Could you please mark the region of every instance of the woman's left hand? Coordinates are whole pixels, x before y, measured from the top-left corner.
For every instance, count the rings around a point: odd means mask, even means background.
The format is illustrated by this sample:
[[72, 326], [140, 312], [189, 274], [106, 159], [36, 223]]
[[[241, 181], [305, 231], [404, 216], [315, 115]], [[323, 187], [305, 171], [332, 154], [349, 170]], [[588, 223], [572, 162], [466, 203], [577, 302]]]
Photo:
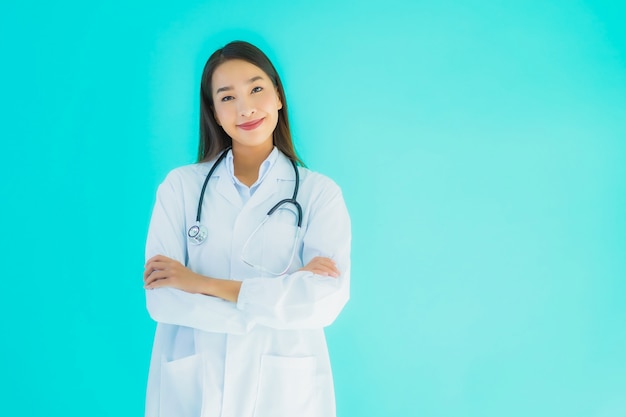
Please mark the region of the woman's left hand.
[[148, 260], [145, 266], [144, 275], [144, 289], [152, 289], [166, 287], [174, 288], [191, 293], [201, 293], [206, 284], [207, 278], [195, 273], [177, 261], [162, 255], [157, 255]]

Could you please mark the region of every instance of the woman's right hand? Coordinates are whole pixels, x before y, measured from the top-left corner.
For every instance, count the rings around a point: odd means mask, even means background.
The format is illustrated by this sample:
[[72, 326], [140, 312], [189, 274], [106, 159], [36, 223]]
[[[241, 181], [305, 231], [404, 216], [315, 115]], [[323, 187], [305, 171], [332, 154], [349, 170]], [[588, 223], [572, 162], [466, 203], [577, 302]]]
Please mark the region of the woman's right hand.
[[318, 275], [327, 276], [336, 278], [340, 275], [340, 271], [337, 268], [335, 263], [332, 259], [325, 257], [314, 257], [312, 260], [300, 269], [302, 271], [308, 271]]

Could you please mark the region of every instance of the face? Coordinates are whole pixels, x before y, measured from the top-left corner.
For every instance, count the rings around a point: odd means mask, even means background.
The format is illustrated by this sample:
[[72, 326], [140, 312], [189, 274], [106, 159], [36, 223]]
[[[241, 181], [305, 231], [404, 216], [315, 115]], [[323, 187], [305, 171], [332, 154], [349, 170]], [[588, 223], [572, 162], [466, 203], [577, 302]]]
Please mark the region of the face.
[[267, 74], [258, 67], [246, 61], [240, 60], [229, 60], [219, 65], [214, 71], [212, 78], [212, 92], [215, 117], [218, 123], [232, 139], [234, 151], [246, 149], [250, 150], [269, 151], [273, 146], [272, 136], [278, 121], [278, 111], [283, 107], [277, 91]]

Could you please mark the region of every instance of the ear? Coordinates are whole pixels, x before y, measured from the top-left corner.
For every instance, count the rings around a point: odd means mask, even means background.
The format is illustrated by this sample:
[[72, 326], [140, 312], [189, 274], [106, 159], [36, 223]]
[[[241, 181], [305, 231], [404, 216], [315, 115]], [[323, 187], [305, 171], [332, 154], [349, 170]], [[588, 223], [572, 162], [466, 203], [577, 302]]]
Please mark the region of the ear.
[[279, 110], [283, 108], [283, 104], [279, 93], [277, 88], [275, 88], [276, 95], [278, 103], [277, 108]]

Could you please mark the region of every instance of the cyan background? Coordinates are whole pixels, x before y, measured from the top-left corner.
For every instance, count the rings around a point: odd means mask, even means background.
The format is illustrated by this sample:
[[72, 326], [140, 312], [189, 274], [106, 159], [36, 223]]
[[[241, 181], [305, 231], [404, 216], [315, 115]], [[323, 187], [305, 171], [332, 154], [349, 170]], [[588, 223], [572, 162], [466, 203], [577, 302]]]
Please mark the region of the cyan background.
[[154, 326], [145, 310], [141, 278], [145, 235], [157, 185], [171, 168], [193, 162], [197, 138], [198, 80], [208, 54], [232, 39], [255, 42], [273, 58], [285, 82], [298, 149], [310, 167], [334, 178], [342, 187], [352, 216], [354, 233], [352, 299], [336, 323], [327, 332], [335, 376], [339, 416], [516, 417], [625, 417], [626, 408], [626, 3], [619, 1], [408, 1], [147, 1], [5, 2], [0, 9], [1, 260], [0, 416], [141, 416]]

